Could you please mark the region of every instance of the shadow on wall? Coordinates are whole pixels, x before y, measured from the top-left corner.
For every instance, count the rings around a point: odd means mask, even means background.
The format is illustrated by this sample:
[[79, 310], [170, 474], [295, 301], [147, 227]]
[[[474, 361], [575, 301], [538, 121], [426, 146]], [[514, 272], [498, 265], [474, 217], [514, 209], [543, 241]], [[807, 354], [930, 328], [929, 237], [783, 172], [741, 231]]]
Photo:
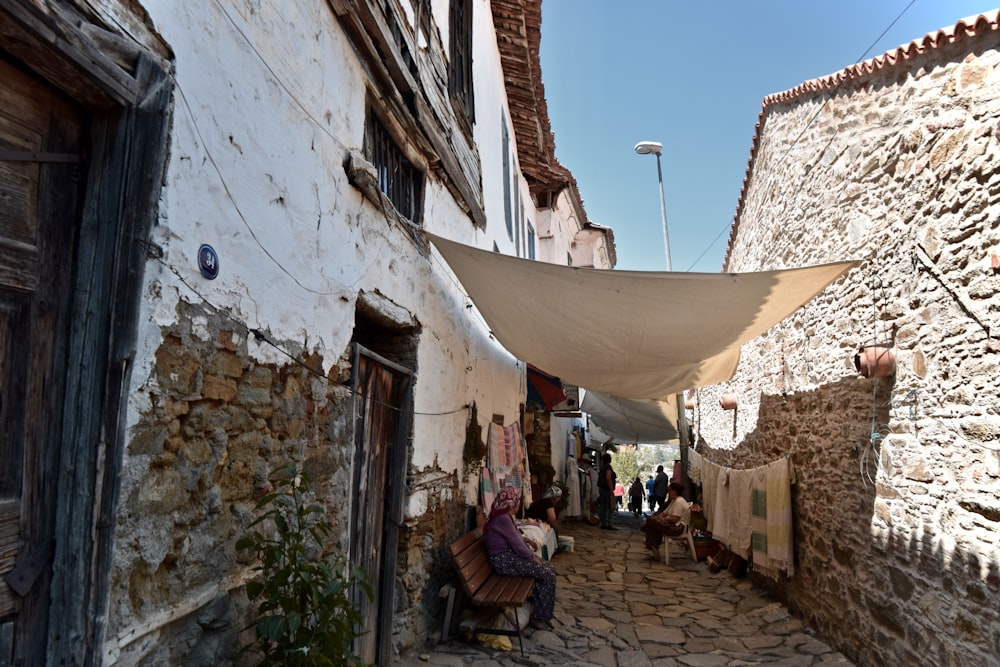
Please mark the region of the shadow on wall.
[[[919, 445], [919, 435], [909, 422], [895, 422], [896, 434], [881, 426], [890, 422], [890, 403], [891, 380], [881, 380], [873, 402], [872, 379], [846, 378], [813, 390], [783, 395], [761, 395], [755, 428], [735, 450], [714, 449], [703, 439], [698, 448], [707, 459], [736, 468], [752, 468], [788, 454], [794, 465], [797, 481], [792, 490], [796, 569], [793, 579], [778, 582], [755, 576], [753, 580], [783, 602], [840, 651], [862, 665], [897, 664], [989, 664], [1000, 652], [1000, 560], [995, 549], [990, 553], [977, 551], [975, 545], [991, 545], [983, 537], [996, 530], [996, 519], [965, 512], [953, 502], [957, 484], [946, 485], [927, 471], [948, 462], [933, 459], [939, 449]], [[927, 460], [926, 468], [910, 463], [905, 468], [902, 458]], [[874, 423], [881, 437], [871, 438]], [[880, 460], [888, 469], [878, 470]]]

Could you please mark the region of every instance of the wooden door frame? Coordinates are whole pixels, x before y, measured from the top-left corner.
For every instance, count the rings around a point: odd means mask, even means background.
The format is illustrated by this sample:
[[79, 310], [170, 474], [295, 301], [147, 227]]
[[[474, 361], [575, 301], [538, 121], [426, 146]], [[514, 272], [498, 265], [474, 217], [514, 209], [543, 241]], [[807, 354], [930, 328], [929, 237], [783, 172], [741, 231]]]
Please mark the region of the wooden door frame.
[[[365, 357], [403, 377], [405, 384], [400, 391], [399, 417], [394, 440], [390, 445], [386, 473], [388, 496], [385, 500], [387, 511], [383, 521], [382, 564], [388, 566], [383, 569], [378, 590], [374, 591], [377, 601], [381, 602], [377, 612], [377, 627], [368, 630], [378, 633], [376, 659], [387, 665], [391, 650], [392, 624], [396, 578], [395, 574], [399, 535], [399, 527], [402, 526], [408, 458], [407, 443], [411, 424], [409, 418], [411, 411], [413, 370], [387, 359], [358, 343], [354, 343], [352, 366], [352, 389], [357, 397], [357, 380], [360, 357]], [[358, 507], [352, 502], [357, 498], [360, 470], [359, 460], [364, 446], [364, 429], [360, 425], [356, 398], [354, 407], [355, 447], [354, 470], [352, 471], [351, 544], [349, 553], [354, 554], [353, 536], [357, 534], [355, 527], [357, 521], [364, 520], [359, 513], [363, 508]]]
[[[74, 267], [67, 345], [65, 396], [61, 413], [62, 436], [54, 443], [58, 478], [46, 482], [55, 517], [48, 618], [38, 620], [47, 630], [26, 648], [29, 663], [89, 665], [99, 664], [108, 613], [115, 519], [124, 441], [125, 394], [134, 359], [143, 270], [151, 256], [148, 240], [155, 218], [165, 164], [170, 101], [173, 85], [165, 60], [80, 17], [69, 4], [55, 0], [42, 7], [17, 0], [0, 0], [0, 48], [89, 111], [91, 122], [91, 151]], [[40, 545], [25, 545], [25, 555]]]

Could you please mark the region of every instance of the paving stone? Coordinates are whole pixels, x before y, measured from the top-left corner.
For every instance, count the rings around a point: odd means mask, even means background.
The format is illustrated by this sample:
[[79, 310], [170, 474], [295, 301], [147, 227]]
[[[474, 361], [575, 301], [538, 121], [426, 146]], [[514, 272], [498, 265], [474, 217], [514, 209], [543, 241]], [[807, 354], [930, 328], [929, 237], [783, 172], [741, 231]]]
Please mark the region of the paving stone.
[[615, 651], [609, 647], [603, 647], [603, 648], [591, 651], [582, 656], [583, 659], [590, 662], [601, 665], [613, 665], [616, 663], [615, 656]]
[[621, 651], [616, 655], [618, 667], [651, 667], [651, 663], [649, 657], [641, 651], [636, 650], [630, 651]]
[[[686, 654], [679, 646], [655, 644], [647, 644], [642, 647], [644, 652], [650, 659], [654, 661], [654, 664], [659, 664], [656, 659], [667, 658], [673, 658], [677, 656]], [[677, 664], [675, 661], [670, 664]]]
[[[512, 638], [513, 651], [494, 651], [458, 638], [448, 643], [427, 647], [415, 656], [400, 656], [390, 662], [393, 667], [422, 667], [429, 664], [444, 667], [548, 667], [558, 665], [585, 667], [734, 667], [765, 664], [783, 667], [853, 667], [853, 663], [834, 651], [783, 606], [747, 580], [734, 578], [726, 572], [710, 573], [703, 563], [696, 564], [679, 557], [669, 566], [644, 560], [643, 535], [635, 530], [635, 517], [620, 515], [618, 525], [634, 530], [602, 531], [580, 522], [567, 522], [562, 531], [575, 537], [576, 551], [556, 554], [553, 563], [558, 575], [554, 631], [523, 631], [524, 657], [520, 652], [517, 638]], [[601, 560], [611, 554], [614, 561]]]
[[749, 635], [740, 639], [746, 647], [750, 649], [761, 649], [770, 648], [781, 645], [784, 640], [780, 637], [776, 637], [772, 635]]
[[717, 651], [736, 652], [738, 653], [745, 651], [746, 647], [740, 639], [733, 637], [721, 637], [713, 639], [713, 643]]
[[791, 617], [785, 620], [775, 623], [764, 625], [762, 629], [770, 634], [779, 635], [789, 635], [801, 631], [803, 627], [802, 623], [798, 618]]
[[681, 644], [686, 643], [687, 639], [683, 631], [677, 628], [669, 628], [662, 626], [636, 626], [636, 634], [640, 642], [644, 643], [677, 644]]
[[687, 655], [678, 657], [677, 662], [688, 667], [726, 667], [729, 663], [729, 658], [723, 655], [705, 654], [700, 654], [696, 655]]
[[653, 614], [656, 612], [658, 607], [655, 605], [638, 602], [633, 602], [628, 605], [629, 610], [633, 616], [639, 616]]
[[577, 620], [580, 624], [589, 629], [596, 632], [603, 633], [609, 632], [616, 626], [610, 621], [602, 617], [582, 617]]
[[659, 615], [651, 614], [646, 616], [637, 616], [633, 617], [633, 622], [638, 625], [652, 625], [658, 627], [662, 627], [663, 625], [662, 620]]
[[686, 634], [693, 637], [706, 638], [711, 638], [718, 637], [719, 633], [714, 629], [706, 628], [700, 623], [695, 622], [684, 629]]
[[811, 641], [800, 644], [795, 647], [798, 652], [817, 656], [832, 652], [829, 646], [821, 642], [814, 640], [809, 640]]
[[709, 653], [715, 650], [715, 645], [713, 639], [695, 638], [691, 638], [683, 644], [683, 649], [692, 654], [697, 653]]

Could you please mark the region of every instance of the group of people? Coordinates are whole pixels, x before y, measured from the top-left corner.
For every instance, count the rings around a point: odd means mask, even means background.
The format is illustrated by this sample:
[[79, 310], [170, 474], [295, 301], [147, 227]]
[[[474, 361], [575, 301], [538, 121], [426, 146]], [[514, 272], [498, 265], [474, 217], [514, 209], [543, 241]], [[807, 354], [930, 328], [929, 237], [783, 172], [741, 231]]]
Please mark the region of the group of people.
[[[535, 579], [533, 609], [529, 622], [536, 629], [551, 628], [555, 601], [556, 581], [555, 572], [551, 564], [537, 556], [517, 527], [514, 518], [521, 506], [521, 490], [508, 485], [495, 496], [483, 533], [490, 562], [495, 572], [507, 576], [531, 576]], [[651, 509], [657, 507], [640, 528], [645, 534], [645, 546], [650, 552], [649, 559], [661, 560], [660, 547], [666, 537], [682, 536], [685, 529], [683, 521], [690, 504], [682, 496], [684, 486], [679, 483], [670, 483], [662, 467], [658, 466], [656, 478], [651, 477], [646, 495]], [[616, 486], [621, 486], [611, 465], [612, 456], [607, 452], [602, 458], [598, 479], [600, 529], [616, 530], [611, 520]], [[548, 523], [555, 531], [558, 523], [557, 505], [562, 492], [557, 486], [552, 486], [525, 511], [527, 516]], [[637, 476], [632, 482], [629, 491], [631, 509], [641, 515], [643, 488]]]

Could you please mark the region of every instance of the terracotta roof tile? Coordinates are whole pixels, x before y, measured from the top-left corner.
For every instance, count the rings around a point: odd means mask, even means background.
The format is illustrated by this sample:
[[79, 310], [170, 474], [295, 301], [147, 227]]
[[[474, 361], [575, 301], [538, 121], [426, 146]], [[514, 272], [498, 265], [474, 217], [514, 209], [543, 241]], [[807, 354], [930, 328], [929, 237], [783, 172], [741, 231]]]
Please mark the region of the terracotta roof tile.
[[846, 82], [897, 66], [918, 56], [965, 39], [1000, 30], [1000, 8], [961, 19], [954, 25], [927, 34], [921, 38], [900, 46], [879, 56], [849, 66], [833, 74], [804, 82], [789, 90], [773, 94], [764, 98], [752, 142], [751, 152], [736, 211], [723, 264], [725, 268], [737, 233], [747, 187], [759, 145], [761, 125], [768, 110], [772, 105], [794, 101], [799, 98], [834, 89]]

